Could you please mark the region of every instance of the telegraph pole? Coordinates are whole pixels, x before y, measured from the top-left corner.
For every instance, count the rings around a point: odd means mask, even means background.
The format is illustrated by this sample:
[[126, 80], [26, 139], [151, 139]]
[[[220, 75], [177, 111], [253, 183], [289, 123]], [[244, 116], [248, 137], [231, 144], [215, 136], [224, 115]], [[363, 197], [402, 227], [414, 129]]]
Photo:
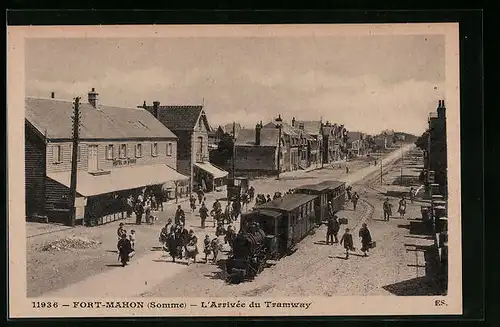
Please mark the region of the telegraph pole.
[[81, 115], [80, 110], [80, 97], [75, 97], [73, 105], [73, 115], [72, 119], [73, 125], [72, 127], [73, 131], [72, 150], [71, 173], [70, 191], [69, 198], [70, 211], [69, 218], [69, 225], [74, 227], [76, 224], [76, 216], [75, 201], [76, 197], [77, 177], [77, 163], [78, 151], [79, 135]]
[[401, 187], [403, 184], [403, 170], [404, 156], [404, 152], [402, 148], [401, 155]]
[[383, 158], [381, 155], [380, 160], [380, 183], [382, 186], [383, 182], [382, 180], [383, 168]]
[[235, 122], [233, 122], [232, 131], [233, 146], [232, 149], [232, 173], [233, 181], [235, 178], [235, 154], [236, 156], [235, 149], [236, 133], [236, 129]]

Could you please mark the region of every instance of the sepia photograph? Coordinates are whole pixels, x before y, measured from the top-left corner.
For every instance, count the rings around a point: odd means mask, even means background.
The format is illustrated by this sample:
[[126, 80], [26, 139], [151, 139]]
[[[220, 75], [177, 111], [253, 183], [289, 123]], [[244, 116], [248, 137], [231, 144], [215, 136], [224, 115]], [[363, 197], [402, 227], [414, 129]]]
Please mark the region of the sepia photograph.
[[22, 317], [191, 316], [461, 314], [461, 254], [458, 24], [326, 25], [108, 26], [8, 27], [8, 84], [10, 316]]

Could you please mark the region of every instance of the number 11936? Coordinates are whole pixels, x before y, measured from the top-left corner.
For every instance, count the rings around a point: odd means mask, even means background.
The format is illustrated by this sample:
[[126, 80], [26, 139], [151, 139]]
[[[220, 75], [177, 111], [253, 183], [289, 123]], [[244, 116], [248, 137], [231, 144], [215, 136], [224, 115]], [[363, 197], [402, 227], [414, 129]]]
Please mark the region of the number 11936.
[[32, 301], [32, 304], [33, 308], [38, 308], [36, 309], [45, 308], [58, 308], [58, 302], [46, 302], [36, 301]]

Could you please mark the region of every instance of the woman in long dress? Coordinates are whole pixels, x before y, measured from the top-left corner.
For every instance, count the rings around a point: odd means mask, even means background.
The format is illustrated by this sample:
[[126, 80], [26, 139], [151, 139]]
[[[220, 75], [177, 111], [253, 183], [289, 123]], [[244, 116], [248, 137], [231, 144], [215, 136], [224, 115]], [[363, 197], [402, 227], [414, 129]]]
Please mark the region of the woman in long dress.
[[372, 240], [371, 235], [366, 223], [362, 223], [362, 227], [359, 231], [359, 236], [361, 239], [361, 243], [362, 245], [361, 250], [366, 258], [367, 255], [366, 251], [367, 252], [369, 251]]
[[406, 208], [406, 201], [404, 195], [401, 200], [399, 202], [399, 206], [398, 211], [400, 215], [401, 219], [403, 219], [405, 218]]

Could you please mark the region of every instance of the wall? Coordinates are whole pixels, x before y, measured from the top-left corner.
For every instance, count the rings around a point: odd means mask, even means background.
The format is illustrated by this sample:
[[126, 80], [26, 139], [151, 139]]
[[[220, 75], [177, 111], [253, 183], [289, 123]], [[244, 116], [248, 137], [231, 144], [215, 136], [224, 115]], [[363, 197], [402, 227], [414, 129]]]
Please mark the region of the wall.
[[[146, 141], [141, 141], [142, 147], [142, 157], [136, 157], [135, 152], [135, 146], [138, 142], [125, 141], [121, 142], [90, 142], [84, 141], [80, 143], [80, 159], [78, 162], [78, 170], [88, 170], [88, 151], [89, 145], [98, 145], [98, 168], [104, 170], [109, 170], [119, 168], [119, 166], [113, 166], [113, 159], [107, 159], [106, 149], [108, 145], [112, 144], [115, 158], [119, 158], [119, 149], [120, 144], [127, 144], [127, 157], [137, 161], [127, 166], [161, 164], [166, 164], [175, 169], [177, 165], [177, 145], [175, 140], [169, 141], [160, 141], [156, 142]], [[52, 142], [47, 145], [47, 154], [46, 159], [47, 173], [71, 171], [71, 154], [72, 142]], [[53, 148], [57, 145], [62, 146], [62, 161], [54, 164], [53, 155]], [[152, 143], [158, 143], [158, 155], [152, 157], [151, 148]], [[167, 143], [172, 144], [172, 152], [170, 156], [167, 155]]]
[[45, 211], [45, 146], [44, 141], [33, 133], [29, 126], [25, 126], [25, 189], [26, 193], [25, 196], [26, 216], [29, 217], [36, 213], [37, 214], [43, 215]]
[[[202, 122], [200, 125], [199, 121], [195, 127], [193, 138], [193, 143], [194, 141], [193, 147], [194, 151], [193, 152], [195, 162], [198, 161], [209, 161], [209, 148], [208, 146], [209, 142], [208, 135], [208, 131], [202, 119], [200, 117], [200, 122]], [[202, 147], [200, 150], [198, 139], [200, 137], [201, 137], [203, 141], [202, 142]], [[202, 157], [201, 158], [197, 158], [197, 153], [201, 150]]]
[[252, 146], [235, 146], [235, 166], [236, 172], [260, 171], [264, 171], [275, 172], [277, 167], [276, 166], [276, 148], [272, 147]]

